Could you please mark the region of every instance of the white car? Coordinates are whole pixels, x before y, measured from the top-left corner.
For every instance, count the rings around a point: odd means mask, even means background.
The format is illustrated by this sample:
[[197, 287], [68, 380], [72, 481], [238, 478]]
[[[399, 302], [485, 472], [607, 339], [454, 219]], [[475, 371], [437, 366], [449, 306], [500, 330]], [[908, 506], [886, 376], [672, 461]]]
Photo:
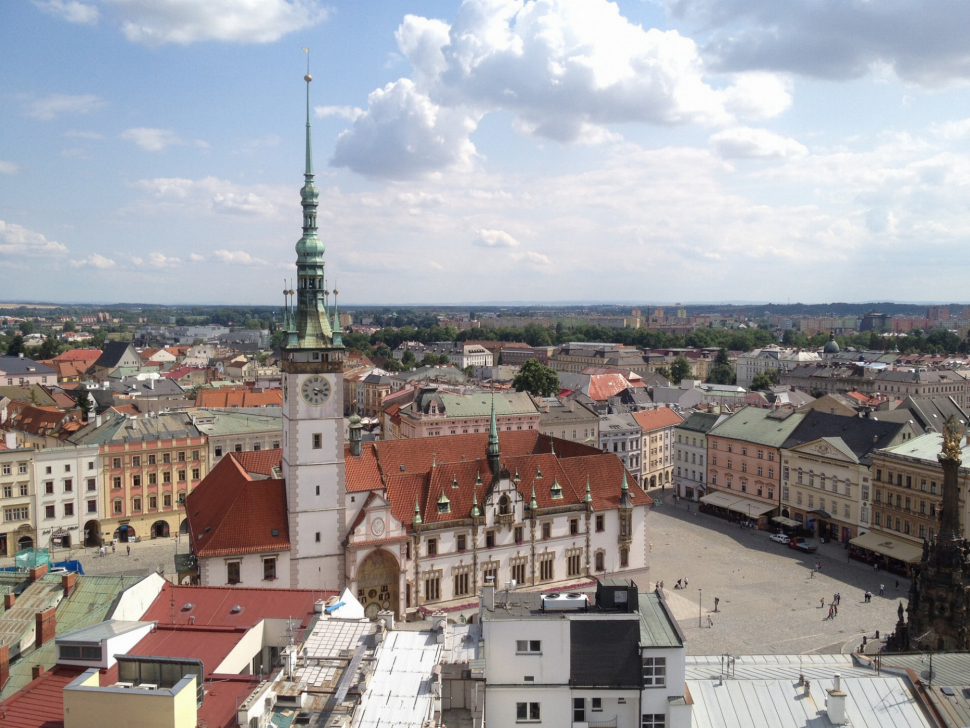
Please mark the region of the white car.
[[773, 534], [770, 536], [770, 540], [779, 543], [787, 545], [790, 541], [790, 537], [784, 534]]

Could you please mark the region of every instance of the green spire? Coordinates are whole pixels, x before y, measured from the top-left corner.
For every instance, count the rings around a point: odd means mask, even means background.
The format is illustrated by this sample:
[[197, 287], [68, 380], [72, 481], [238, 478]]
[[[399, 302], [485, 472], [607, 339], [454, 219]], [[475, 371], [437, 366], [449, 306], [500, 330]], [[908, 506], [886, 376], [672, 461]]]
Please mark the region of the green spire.
[[339, 314], [337, 302], [338, 291], [335, 289], [333, 292], [334, 297], [333, 312], [333, 321], [332, 328], [333, 334], [332, 338], [334, 346], [342, 346], [342, 334], [339, 319]]
[[453, 478], [452, 487], [454, 488], [458, 488], [459, 486], [456, 475], [454, 475]]
[[451, 510], [450, 505], [450, 499], [446, 495], [443, 490], [440, 496], [437, 501], [437, 507], [438, 513], [450, 513]]
[[621, 487], [620, 508], [627, 508], [631, 507], [629, 496], [629, 491], [626, 471], [624, 467]]
[[473, 496], [473, 506], [471, 512], [471, 517], [476, 518], [481, 517], [481, 512], [478, 505], [477, 494], [477, 489]]
[[475, 486], [481, 486], [482, 484], [481, 475], [480, 471], [479, 471], [476, 476]]
[[561, 486], [558, 482], [558, 478], [556, 477], [552, 486], [550, 490], [551, 494], [551, 498], [556, 499], [562, 499], [563, 495]]
[[584, 502], [588, 504], [593, 502], [592, 501], [589, 476], [587, 476], [586, 490], [585, 491]]
[[422, 524], [422, 519], [421, 515], [419, 502], [417, 498], [416, 498], [414, 510], [413, 524]]
[[529, 505], [530, 512], [534, 512], [537, 508], [537, 503], [535, 489], [534, 484], [533, 484], [531, 493], [531, 497]]
[[495, 410], [494, 393], [493, 391], [491, 406], [491, 415], [487, 449], [487, 459], [493, 476], [497, 476], [500, 468], [500, 455], [499, 442]]
[[294, 325], [296, 336], [291, 348], [314, 349], [329, 348], [334, 345], [332, 327], [326, 304], [324, 287], [324, 245], [317, 235], [317, 221], [318, 192], [315, 187], [312, 160], [309, 89], [312, 78], [307, 72], [305, 79], [307, 85], [306, 110], [306, 143], [305, 182], [301, 192], [303, 212], [303, 234], [296, 246], [298, 275], [298, 282], [296, 291], [297, 307]]

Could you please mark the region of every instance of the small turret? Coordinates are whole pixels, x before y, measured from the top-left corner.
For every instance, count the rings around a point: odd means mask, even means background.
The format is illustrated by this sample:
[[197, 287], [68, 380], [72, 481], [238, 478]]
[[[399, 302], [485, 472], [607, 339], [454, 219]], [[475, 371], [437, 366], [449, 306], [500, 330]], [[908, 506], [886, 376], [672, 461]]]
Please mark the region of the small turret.
[[591, 493], [589, 476], [587, 476], [587, 480], [584, 498], [583, 500], [585, 504], [592, 505], [592, 498]]
[[360, 457], [362, 453], [362, 430], [361, 417], [354, 412], [349, 419], [349, 440], [350, 454], [354, 457]]
[[481, 512], [479, 508], [477, 496], [477, 489], [473, 496], [473, 504], [470, 515], [473, 518], [481, 518]]
[[529, 506], [530, 513], [534, 514], [537, 509], [537, 503], [535, 489], [534, 484], [533, 484]]
[[416, 498], [414, 510], [413, 524], [420, 525], [422, 522], [419, 500]]
[[621, 486], [621, 494], [619, 508], [633, 508], [629, 496], [629, 491], [626, 472], [624, 468]]
[[500, 452], [494, 398], [494, 393], [492, 396], [491, 415], [488, 440], [487, 449], [487, 460], [493, 477], [497, 477], [500, 471]]

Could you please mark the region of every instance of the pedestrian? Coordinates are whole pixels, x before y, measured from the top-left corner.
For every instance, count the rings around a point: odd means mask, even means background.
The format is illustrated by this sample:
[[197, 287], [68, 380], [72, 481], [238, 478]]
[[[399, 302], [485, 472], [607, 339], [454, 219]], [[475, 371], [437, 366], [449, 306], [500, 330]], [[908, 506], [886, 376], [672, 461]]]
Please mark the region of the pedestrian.
[[814, 566], [811, 571], [811, 575], [810, 578], [815, 578], [815, 576], [816, 570]]
[[874, 571], [878, 571], [878, 562], [874, 562], [873, 565], [873, 567]]
[[684, 588], [687, 588], [689, 581], [687, 577], [685, 577], [684, 580]]
[[838, 611], [838, 607], [837, 603], [835, 604], [833, 604], [834, 615], [837, 616]]
[[880, 584], [879, 591], [879, 596], [883, 596], [884, 594], [885, 585], [884, 584]]
[[841, 597], [840, 598], [840, 593], [836, 593], [835, 596], [836, 605], [839, 605]]
[[820, 608], [824, 608], [824, 596], [821, 600], [820, 598]]
[[900, 584], [899, 583], [899, 579], [895, 580], [895, 588], [898, 589]]
[[114, 554], [116, 551], [116, 545], [114, 541], [112, 543], [112, 553]]
[[710, 615], [708, 615], [708, 627], [711, 628], [713, 627], [713, 621]]
[[130, 557], [131, 549], [130, 544], [126, 546], [127, 552], [127, 556]]
[[833, 619], [834, 613], [834, 606], [830, 605], [828, 613], [828, 619]]
[[714, 611], [717, 612], [718, 612], [718, 610], [719, 598], [715, 597], [714, 602], [714, 607], [715, 605]]

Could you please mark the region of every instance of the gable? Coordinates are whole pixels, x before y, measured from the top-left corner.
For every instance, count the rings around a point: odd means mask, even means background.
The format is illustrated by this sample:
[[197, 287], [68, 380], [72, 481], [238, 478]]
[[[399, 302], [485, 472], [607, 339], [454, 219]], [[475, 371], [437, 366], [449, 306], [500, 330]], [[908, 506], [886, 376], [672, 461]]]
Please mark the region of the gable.
[[859, 460], [847, 445], [840, 438], [830, 437], [824, 437], [803, 444], [796, 447], [790, 448], [790, 452], [824, 458], [835, 461], [858, 464]]

